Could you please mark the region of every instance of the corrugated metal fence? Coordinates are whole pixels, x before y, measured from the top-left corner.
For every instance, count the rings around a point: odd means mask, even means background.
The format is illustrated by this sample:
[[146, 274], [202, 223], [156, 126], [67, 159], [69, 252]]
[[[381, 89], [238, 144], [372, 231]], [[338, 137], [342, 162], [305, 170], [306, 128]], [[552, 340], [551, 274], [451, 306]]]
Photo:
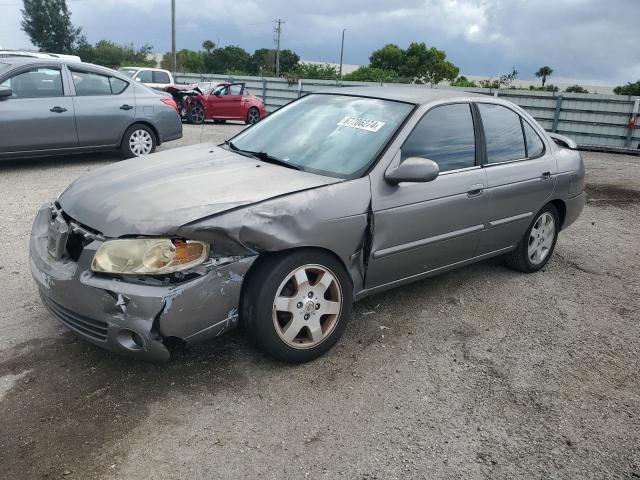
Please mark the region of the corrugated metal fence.
[[[503, 97], [522, 107], [538, 120], [545, 129], [572, 137], [580, 146], [619, 149], [630, 149], [636, 151], [640, 150], [640, 130], [633, 121], [639, 117], [640, 97], [632, 97], [609, 95], [560, 93], [505, 89], [495, 90], [476, 88], [469, 89], [450, 87], [438, 87], [443, 88], [468, 91]], [[281, 78], [195, 74], [184, 73], [176, 75], [176, 82], [183, 84], [189, 84], [201, 81], [224, 81], [245, 82], [248, 89], [262, 98], [269, 113], [295, 99], [308, 93], [344, 86], [380, 85], [376, 83], [343, 81], [339, 84], [330, 80], [312, 80], [306, 79], [291, 83]], [[410, 88], [430, 88], [422, 85], [405, 85]]]

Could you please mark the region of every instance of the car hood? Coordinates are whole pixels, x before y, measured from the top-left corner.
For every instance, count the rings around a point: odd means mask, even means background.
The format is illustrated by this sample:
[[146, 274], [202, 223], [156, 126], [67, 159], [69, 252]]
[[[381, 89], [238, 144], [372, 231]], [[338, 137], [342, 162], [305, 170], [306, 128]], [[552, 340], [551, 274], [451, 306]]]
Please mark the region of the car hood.
[[85, 174], [70, 185], [58, 198], [61, 207], [73, 219], [112, 238], [127, 235], [172, 235], [182, 225], [230, 210], [280, 196], [343, 181], [339, 179], [295, 170], [252, 159], [215, 146], [201, 144], [171, 150], [114, 164]]

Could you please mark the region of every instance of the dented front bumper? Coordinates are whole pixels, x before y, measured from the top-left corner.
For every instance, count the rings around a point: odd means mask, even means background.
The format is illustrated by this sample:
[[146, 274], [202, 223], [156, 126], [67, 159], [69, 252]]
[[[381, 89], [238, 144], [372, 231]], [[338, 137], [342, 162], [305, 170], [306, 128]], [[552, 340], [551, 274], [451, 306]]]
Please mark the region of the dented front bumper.
[[30, 260], [32, 273], [44, 303], [53, 314], [72, 331], [94, 344], [116, 352], [156, 361], [168, 360], [170, 354], [164, 343], [167, 338], [175, 338], [194, 343], [217, 336], [235, 327], [238, 321], [238, 308], [243, 277], [255, 259], [253, 256], [233, 259], [221, 265], [213, 261], [202, 267], [194, 278], [177, 284], [145, 283], [143, 278], [133, 281], [96, 275], [91, 272], [90, 264], [102, 241], [95, 239], [83, 247], [77, 262], [65, 257], [55, 261], [47, 249], [51, 211], [47, 204], [40, 209], [33, 226], [30, 243]]

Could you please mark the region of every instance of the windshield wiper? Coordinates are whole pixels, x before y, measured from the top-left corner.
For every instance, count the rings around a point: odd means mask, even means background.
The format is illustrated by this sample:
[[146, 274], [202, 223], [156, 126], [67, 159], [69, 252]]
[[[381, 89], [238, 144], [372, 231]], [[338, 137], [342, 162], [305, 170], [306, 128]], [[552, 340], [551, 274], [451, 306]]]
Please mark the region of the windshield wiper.
[[296, 165], [290, 163], [284, 160], [278, 158], [271, 155], [266, 152], [259, 152], [241, 149], [236, 146], [233, 142], [229, 141], [225, 141], [225, 145], [228, 145], [231, 150], [237, 153], [247, 156], [253, 157], [265, 162], [274, 164], [297, 170], [302, 170], [302, 168]]

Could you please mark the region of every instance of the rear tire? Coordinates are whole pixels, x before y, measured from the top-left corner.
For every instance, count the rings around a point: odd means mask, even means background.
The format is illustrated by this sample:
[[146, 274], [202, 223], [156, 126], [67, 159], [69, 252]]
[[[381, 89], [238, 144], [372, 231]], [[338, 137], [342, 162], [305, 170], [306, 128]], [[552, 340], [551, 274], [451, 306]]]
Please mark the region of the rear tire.
[[195, 103], [189, 107], [188, 114], [188, 119], [190, 123], [198, 125], [204, 123], [205, 117], [205, 112], [203, 107], [200, 103]]
[[331, 349], [344, 332], [352, 311], [352, 283], [342, 263], [327, 252], [316, 250], [299, 250], [292, 252], [276, 253], [260, 259], [244, 288], [241, 303], [241, 323], [252, 343], [273, 357], [289, 363], [302, 363], [315, 359]]
[[155, 135], [151, 128], [143, 124], [134, 124], [128, 128], [123, 136], [121, 144], [121, 150], [122, 154], [125, 159], [147, 155], [155, 152], [157, 144]]
[[535, 216], [515, 250], [505, 255], [504, 258], [507, 265], [516, 270], [526, 273], [532, 273], [540, 270], [548, 263], [554, 251], [559, 229], [559, 217], [558, 212], [555, 206], [551, 204], [547, 204]]
[[258, 109], [259, 108], [253, 107], [248, 110], [247, 115], [246, 122], [244, 123], [251, 125], [257, 123], [260, 119], [260, 113]]

